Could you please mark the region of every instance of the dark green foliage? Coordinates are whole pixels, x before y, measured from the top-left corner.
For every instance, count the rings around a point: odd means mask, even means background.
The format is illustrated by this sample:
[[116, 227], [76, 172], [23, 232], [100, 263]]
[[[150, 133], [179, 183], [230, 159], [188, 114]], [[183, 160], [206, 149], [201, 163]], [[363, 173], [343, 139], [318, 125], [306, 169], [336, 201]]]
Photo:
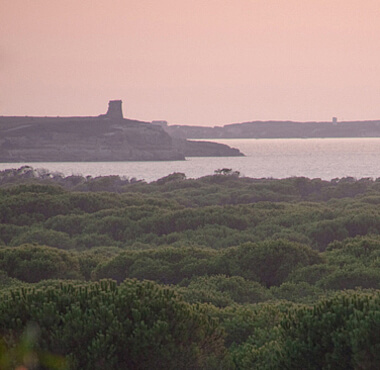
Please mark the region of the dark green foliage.
[[3, 223], [5, 224], [0, 224], [0, 245], [6, 245], [10, 244], [11, 240], [28, 231], [27, 227], [18, 226], [11, 224], [7, 224]]
[[[234, 204], [239, 199], [239, 203], [250, 203], [260, 201], [310, 200], [315, 201], [324, 201], [334, 198], [354, 197], [362, 194], [380, 191], [377, 182], [370, 179], [355, 180], [354, 178], [345, 178], [326, 181], [319, 179], [310, 179], [302, 177], [294, 177], [282, 180], [241, 178], [237, 175], [221, 175], [207, 176], [196, 180], [190, 179], [186, 180], [184, 175], [180, 173], [174, 173], [149, 184], [141, 181], [122, 179], [118, 176], [110, 176], [94, 178], [90, 177], [72, 176], [64, 177], [60, 174], [54, 174], [47, 171], [35, 171], [31, 168], [24, 167], [17, 170], [6, 170], [0, 172], [0, 186], [7, 187], [27, 183], [31, 192], [47, 192], [48, 187], [51, 194], [60, 192], [58, 185], [72, 191], [106, 191], [118, 193], [123, 192], [160, 193], [166, 197], [170, 192], [170, 196], [178, 199], [191, 197], [199, 205], [212, 205], [208, 202], [204, 203], [205, 200]], [[228, 173], [237, 174], [231, 171]], [[193, 191], [198, 188], [198, 192]], [[225, 192], [226, 188], [230, 191]]]
[[222, 326], [225, 330], [227, 335], [226, 340], [226, 344], [229, 348], [232, 359], [237, 369], [279, 369], [275, 362], [275, 354], [278, 350], [280, 345], [279, 341], [280, 337], [279, 325], [286, 313], [298, 306], [293, 304], [280, 302], [274, 303], [262, 303], [254, 305], [236, 306], [231, 306], [214, 312], [215, 316], [219, 318]]
[[39, 192], [35, 193], [25, 192], [20, 191], [13, 195], [10, 195], [4, 198], [0, 205], [0, 223], [12, 223], [18, 225], [30, 225], [37, 222], [43, 221], [50, 217], [60, 214], [65, 214], [69, 212], [71, 206], [65, 194], [52, 194]]
[[18, 337], [28, 324], [32, 322], [38, 325], [41, 334], [37, 345], [38, 349], [66, 357], [71, 369], [195, 369], [212, 368], [212, 364], [219, 368], [218, 364], [224, 355], [223, 334], [215, 320], [211, 319], [205, 310], [199, 307], [189, 305], [181, 300], [170, 290], [161, 288], [153, 283], [128, 280], [119, 286], [114, 282], [108, 281], [87, 285], [75, 285], [62, 283], [56, 287], [51, 286], [44, 289], [24, 289], [12, 292], [3, 296], [0, 302], [0, 331], [7, 342]]
[[84, 231], [84, 228], [87, 222], [86, 221], [87, 215], [70, 214], [68, 215], [58, 215], [50, 218], [45, 222], [44, 226], [49, 229], [56, 231], [63, 232], [67, 234], [71, 237], [75, 235], [80, 234]]
[[95, 233], [91, 233], [89, 234], [82, 234], [74, 237], [73, 240], [76, 246], [76, 249], [79, 250], [89, 249], [94, 247], [109, 246], [118, 246], [121, 244], [113, 240], [107, 235]]
[[325, 269], [329, 273], [325, 273], [315, 282], [320, 288], [336, 290], [349, 289], [353, 289], [357, 287], [366, 288], [371, 288], [380, 289], [380, 272], [379, 267], [380, 245], [380, 238], [376, 235], [369, 235], [364, 237], [348, 238], [341, 242], [335, 241], [329, 245], [325, 254], [327, 262]]
[[349, 233], [344, 224], [344, 221], [340, 219], [333, 220], [324, 220], [310, 225], [307, 233], [310, 239], [313, 240], [319, 251], [324, 251], [328, 244], [336, 240], [342, 240], [348, 237]]
[[353, 289], [358, 288], [369, 288], [380, 289], [380, 270], [377, 268], [369, 268], [359, 264], [340, 268], [322, 278], [316, 285], [324, 289], [333, 290]]
[[249, 243], [243, 245], [237, 248], [227, 250], [221, 259], [228, 267], [228, 270], [231, 275], [239, 275], [252, 280], [256, 280], [268, 287], [275, 285], [279, 285], [286, 280], [289, 274], [297, 268], [322, 262], [322, 260], [318, 253], [306, 246], [281, 240], [268, 241], [255, 244]]
[[331, 273], [336, 270], [336, 267], [325, 264], [317, 264], [313, 265], [299, 268], [290, 273], [287, 279], [288, 282], [298, 283], [305, 282], [314, 285], [325, 276]]
[[[94, 260], [83, 270], [88, 280], [94, 271], [94, 278], [112, 277], [120, 281], [127, 277], [156, 280], [162, 283], [176, 283], [193, 276], [224, 274], [259, 281], [267, 286], [280, 285], [288, 279], [296, 283], [305, 281], [326, 288], [365, 286], [377, 287], [376, 271], [363, 271], [368, 268], [379, 268], [377, 248], [366, 257], [352, 253], [346, 248], [337, 248], [337, 241], [351, 236], [378, 232], [379, 209], [372, 202], [380, 188], [376, 182], [348, 179], [326, 182], [317, 179], [293, 178], [282, 180], [250, 179], [219, 175], [188, 181], [181, 175], [173, 175], [151, 184], [133, 183], [115, 178], [83, 179], [81, 186], [87, 182], [94, 188], [113, 191], [122, 183], [124, 194], [97, 192], [88, 193], [70, 192], [56, 186], [33, 183], [26, 179], [24, 184], [0, 190], [0, 216], [4, 222], [0, 226], [0, 245], [16, 246], [28, 242], [81, 251], [95, 247], [125, 247], [132, 250], [126, 262], [116, 258], [114, 262], [106, 260]], [[201, 257], [187, 256], [176, 262], [169, 261], [161, 254], [149, 250], [141, 254], [135, 248], [144, 244], [144, 249], [168, 245], [178, 248], [199, 246], [221, 250], [217, 254]], [[306, 245], [323, 251], [330, 244], [326, 256], [328, 264], [311, 256]], [[361, 195], [355, 199], [334, 199], [324, 202], [333, 196], [338, 197], [337, 188], [345, 189], [343, 194]], [[45, 181], [62, 183], [62, 176], [53, 176]], [[281, 200], [299, 200], [310, 199], [318, 202], [277, 202]], [[317, 271], [311, 266], [322, 263], [324, 267]], [[270, 201], [262, 202], [270, 192], [273, 196]], [[378, 242], [373, 235], [371, 245]]]
[[161, 217], [154, 220], [154, 224], [149, 218], [147, 221], [147, 225], [142, 226], [145, 231], [152, 232], [160, 236], [166, 234], [188, 230], [194, 230], [209, 225], [216, 224], [229, 227], [234, 229], [243, 230], [248, 226], [248, 220], [242, 215], [234, 214], [230, 207], [206, 207], [201, 210], [195, 209], [188, 209], [172, 212], [165, 214], [161, 214]]
[[69, 193], [68, 201], [72, 209], [76, 209], [82, 212], [87, 213], [92, 213], [108, 208], [117, 208], [122, 206], [121, 199], [117, 194], [103, 193]]
[[345, 227], [348, 231], [349, 236], [353, 237], [357, 235], [378, 234], [380, 229], [380, 216], [377, 210], [367, 210], [367, 209], [346, 218], [348, 219], [345, 222]]
[[119, 255], [105, 263], [101, 264], [94, 270], [93, 277], [96, 279], [107, 278], [111, 278], [121, 282], [127, 277], [133, 278], [154, 280], [166, 284], [176, 284], [186, 278], [190, 278], [193, 276], [201, 276], [210, 273], [218, 273], [218, 266], [214, 265], [217, 252], [198, 248], [168, 248], [154, 250], [136, 251], [131, 251], [125, 252]]
[[75, 243], [66, 233], [52, 230], [48, 230], [41, 228], [31, 228], [26, 231], [18, 236], [13, 238], [9, 245], [16, 246], [28, 243], [32, 243], [42, 245], [46, 245], [57, 248], [62, 249], [70, 249], [76, 247]]
[[367, 266], [371, 266], [375, 264], [378, 257], [380, 257], [380, 237], [377, 235], [369, 235], [365, 237], [361, 237], [349, 238], [341, 242], [336, 241], [330, 244], [327, 249], [328, 253], [326, 255], [330, 263], [337, 265], [347, 264], [349, 259], [365, 264]]
[[283, 318], [283, 312], [287, 312], [290, 307], [294, 307], [294, 304], [276, 302], [278, 303], [261, 303], [254, 305], [234, 305], [219, 309], [214, 309], [213, 313], [220, 321], [221, 325], [226, 332], [226, 346], [237, 345], [241, 345], [250, 338], [254, 338], [257, 345], [262, 345], [266, 343], [269, 338], [273, 338], [277, 336], [275, 327], [280, 323]]
[[193, 278], [186, 287], [179, 290], [179, 291], [187, 302], [194, 303], [201, 302], [210, 303], [218, 307], [224, 307], [236, 303], [244, 304], [245, 303], [256, 303], [266, 301], [272, 299], [273, 297], [263, 286], [256, 282], [249, 281], [239, 276], [229, 277], [222, 275], [215, 275], [213, 276], [205, 276]]
[[118, 248], [112, 247], [98, 247], [79, 253], [78, 254], [78, 260], [80, 268], [80, 272], [86, 280], [90, 280], [94, 270], [99, 264], [104, 263], [109, 260], [116, 256], [123, 251]]
[[9, 277], [7, 273], [5, 271], [1, 270], [0, 271], [0, 290], [7, 289], [13, 287], [21, 286], [22, 284], [22, 282], [14, 278]]
[[21, 183], [16, 186], [7, 188], [4, 192], [4, 194], [11, 195], [16, 195], [24, 193], [47, 194], [52, 195], [56, 195], [61, 194], [65, 192], [62, 187], [58, 186], [54, 186], [50, 185], [50, 186], [37, 183], [34, 183], [30, 180], [23, 183]]
[[314, 303], [316, 301], [322, 296], [326, 295], [325, 291], [320, 288], [316, 287], [305, 282], [294, 283], [290, 282], [285, 282], [278, 287], [274, 286], [270, 289], [271, 294], [272, 294], [274, 299], [291, 301], [294, 302], [301, 302], [303, 303], [310, 302]]
[[380, 297], [379, 292], [365, 293], [358, 293], [346, 292], [328, 300], [324, 300], [318, 303], [312, 308], [297, 309], [287, 315], [281, 324], [282, 345], [278, 354], [277, 368], [286, 369], [377, 369], [380, 362]]
[[[42, 329], [37, 344], [53, 353], [66, 355], [74, 368], [182, 368], [291, 369], [376, 369], [380, 347], [378, 343], [379, 313], [372, 304], [379, 306], [380, 272], [380, 180], [346, 178], [327, 181], [306, 178], [272, 179], [252, 179], [220, 174], [197, 179], [187, 179], [181, 174], [173, 174], [150, 184], [122, 179], [117, 176], [96, 178], [47, 174], [41, 177], [27, 178], [28, 171], [0, 172], [0, 290], [6, 292], [15, 287], [29, 287], [35, 291], [20, 291], [13, 301], [14, 310], [0, 319], [15, 325], [13, 329], [5, 326], [7, 343], [1, 348], [14, 349], [27, 321], [37, 317]], [[104, 287], [94, 284], [78, 286], [78, 282], [62, 284], [61, 279], [84, 279], [114, 278], [121, 287], [108, 283]], [[224, 348], [217, 328], [208, 315], [218, 318], [227, 335], [226, 339], [229, 355], [220, 362]], [[122, 283], [126, 278], [147, 279], [171, 286], [166, 290], [151, 283]], [[332, 298], [337, 291], [357, 288], [375, 288], [365, 294], [358, 292]], [[208, 313], [196, 306], [189, 306], [189, 302], [207, 307]], [[18, 246], [24, 243], [36, 243], [50, 246], [29, 245]], [[187, 303], [176, 297], [175, 291], [180, 293]], [[201, 323], [193, 317], [202, 317]]]
[[[316, 179], [294, 178], [282, 180], [236, 178], [232, 176], [217, 175], [198, 179], [165, 181], [145, 184], [125, 182], [123, 186], [124, 193], [89, 192], [85, 193], [65, 191], [54, 185], [19, 185], [0, 190], [0, 222], [4, 225], [0, 231], [0, 244], [15, 245], [33, 239], [26, 227], [39, 231], [39, 236], [34, 237], [35, 241], [57, 247], [57, 239], [52, 235], [45, 234], [40, 230], [45, 229], [66, 233], [61, 235], [64, 247], [83, 249], [95, 246], [130, 246], [137, 242], [153, 245], [196, 245], [220, 249], [238, 245], [250, 241], [256, 242], [268, 239], [284, 239], [309, 245], [321, 251], [331, 242], [355, 235], [376, 234], [380, 231], [380, 212], [377, 206], [369, 202], [380, 189], [375, 182], [365, 182], [356, 188], [353, 181], [344, 182], [345, 186], [353, 186], [353, 193], [366, 195], [355, 199], [333, 199], [326, 203], [323, 191], [337, 187], [340, 183], [326, 182]], [[114, 191], [115, 180], [111, 179], [109, 191]], [[100, 180], [106, 185], [107, 179]]]
[[300, 267], [317, 263], [323, 261], [316, 252], [305, 246], [281, 240], [252, 244], [247, 244], [240, 247], [223, 250], [219, 252], [197, 248], [165, 248], [156, 250], [136, 251], [128, 251], [118, 256], [106, 263], [98, 266], [94, 272], [94, 278], [110, 278], [121, 281], [128, 277], [133, 278], [154, 280], [167, 284], [175, 284], [187, 278], [209, 274], [225, 274], [229, 276], [241, 276], [247, 279], [262, 282], [265, 286], [280, 285], [293, 270]]
[[65, 279], [76, 279], [81, 277], [78, 260], [68, 252], [49, 247], [28, 245], [24, 245], [19, 247], [7, 248], [0, 248], [0, 269], [6, 272], [8, 276], [14, 278], [31, 283], [46, 279], [58, 278]]

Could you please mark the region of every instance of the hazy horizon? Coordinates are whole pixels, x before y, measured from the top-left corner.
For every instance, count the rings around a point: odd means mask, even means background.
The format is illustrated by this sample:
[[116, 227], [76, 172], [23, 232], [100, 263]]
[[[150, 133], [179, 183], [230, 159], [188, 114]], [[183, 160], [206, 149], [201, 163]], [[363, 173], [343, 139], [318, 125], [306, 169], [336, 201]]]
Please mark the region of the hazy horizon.
[[285, 2], [280, 0], [196, 0], [190, 1], [160, 0], [61, 1], [55, 0], [14, 0], [0, 3], [0, 20], [2, 27], [0, 34], [0, 115], [73, 116], [95, 116], [106, 112], [108, 100], [122, 99], [124, 117], [146, 121], [166, 120], [171, 124], [216, 126], [237, 122], [261, 120], [328, 121], [335, 115], [339, 121], [380, 119], [380, 44], [377, 39], [380, 32], [380, 2], [376, 0], [289, 0]]

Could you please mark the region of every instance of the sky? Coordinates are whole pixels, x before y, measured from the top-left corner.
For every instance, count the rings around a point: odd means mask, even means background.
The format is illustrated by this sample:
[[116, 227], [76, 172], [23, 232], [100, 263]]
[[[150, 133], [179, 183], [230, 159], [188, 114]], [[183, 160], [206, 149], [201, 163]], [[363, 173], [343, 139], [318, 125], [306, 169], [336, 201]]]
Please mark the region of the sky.
[[107, 109], [108, 99], [122, 99], [124, 117], [147, 121], [166, 120], [171, 124], [182, 124], [210, 126], [257, 120], [330, 121], [334, 115], [340, 120], [380, 119], [380, 0], [15, 0], [0, 0], [0, 115], [79, 116], [103, 114]]

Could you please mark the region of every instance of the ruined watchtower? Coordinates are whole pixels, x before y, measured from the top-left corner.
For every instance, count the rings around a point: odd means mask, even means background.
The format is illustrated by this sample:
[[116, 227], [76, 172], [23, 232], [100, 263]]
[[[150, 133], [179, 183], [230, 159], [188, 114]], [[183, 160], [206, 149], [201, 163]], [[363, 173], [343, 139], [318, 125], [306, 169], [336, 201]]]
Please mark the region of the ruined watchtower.
[[122, 106], [122, 101], [120, 100], [110, 100], [108, 104], [108, 109], [106, 115], [106, 117], [108, 117], [112, 119], [123, 119]]

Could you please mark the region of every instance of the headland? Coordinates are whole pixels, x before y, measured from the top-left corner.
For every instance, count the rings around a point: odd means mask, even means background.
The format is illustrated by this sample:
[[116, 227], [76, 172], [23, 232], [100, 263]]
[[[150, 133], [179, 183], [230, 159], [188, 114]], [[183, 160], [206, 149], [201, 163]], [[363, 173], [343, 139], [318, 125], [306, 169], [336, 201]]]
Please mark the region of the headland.
[[207, 143], [197, 143], [173, 137], [159, 126], [148, 122], [127, 119], [123, 117], [121, 100], [111, 100], [106, 114], [102, 114], [98, 116], [76, 117], [47, 117], [25, 116], [0, 116], [0, 162], [39, 162], [92, 161], [158, 161], [183, 160], [188, 156], [239, 156], [244, 155], [237, 150], [221, 144]]

